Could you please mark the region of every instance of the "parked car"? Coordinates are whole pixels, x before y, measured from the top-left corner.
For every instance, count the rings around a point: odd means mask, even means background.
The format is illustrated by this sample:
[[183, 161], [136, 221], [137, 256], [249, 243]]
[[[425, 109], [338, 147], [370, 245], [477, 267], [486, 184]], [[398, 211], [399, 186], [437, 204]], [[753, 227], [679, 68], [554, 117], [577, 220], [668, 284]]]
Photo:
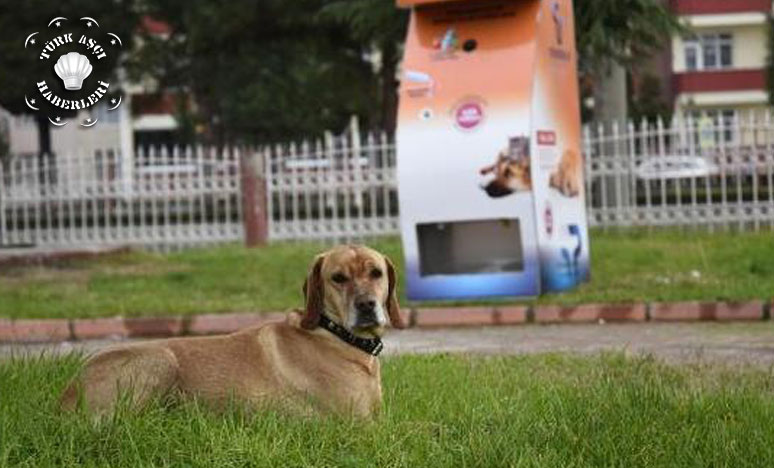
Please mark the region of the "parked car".
[[636, 170], [636, 175], [639, 179], [646, 180], [675, 179], [706, 177], [719, 175], [720, 171], [717, 165], [701, 157], [689, 156], [656, 156], [640, 164]]

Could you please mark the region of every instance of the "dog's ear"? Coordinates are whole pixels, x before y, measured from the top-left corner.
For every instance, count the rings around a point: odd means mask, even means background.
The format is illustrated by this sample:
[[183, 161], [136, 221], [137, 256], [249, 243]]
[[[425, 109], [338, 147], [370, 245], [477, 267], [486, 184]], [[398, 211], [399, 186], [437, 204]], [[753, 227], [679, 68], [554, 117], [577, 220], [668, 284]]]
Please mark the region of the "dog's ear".
[[388, 280], [388, 295], [386, 305], [391, 324], [395, 328], [399, 329], [406, 328], [406, 324], [401, 316], [399, 304], [397, 298], [397, 278], [394, 266], [390, 259], [384, 256], [384, 259], [387, 266]]
[[324, 255], [318, 255], [303, 285], [303, 292], [305, 300], [305, 313], [301, 322], [302, 327], [308, 329], [313, 329], [317, 326], [324, 307], [324, 287], [321, 274], [321, 270], [324, 259]]

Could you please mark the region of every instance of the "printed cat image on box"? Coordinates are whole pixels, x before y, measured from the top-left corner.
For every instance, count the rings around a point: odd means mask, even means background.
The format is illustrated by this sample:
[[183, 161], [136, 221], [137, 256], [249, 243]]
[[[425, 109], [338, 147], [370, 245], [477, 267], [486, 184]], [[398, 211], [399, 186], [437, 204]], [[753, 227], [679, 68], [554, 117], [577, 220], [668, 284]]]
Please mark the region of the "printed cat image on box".
[[531, 181], [530, 170], [529, 137], [511, 137], [508, 146], [500, 152], [495, 163], [480, 169], [480, 175], [487, 175], [494, 172], [494, 178], [481, 187], [489, 197], [498, 198], [518, 192], [530, 191], [532, 187]]
[[567, 197], [575, 197], [579, 195], [581, 188], [582, 164], [582, 159], [579, 153], [573, 150], [565, 150], [555, 172], [550, 175], [549, 186], [557, 190], [563, 195]]

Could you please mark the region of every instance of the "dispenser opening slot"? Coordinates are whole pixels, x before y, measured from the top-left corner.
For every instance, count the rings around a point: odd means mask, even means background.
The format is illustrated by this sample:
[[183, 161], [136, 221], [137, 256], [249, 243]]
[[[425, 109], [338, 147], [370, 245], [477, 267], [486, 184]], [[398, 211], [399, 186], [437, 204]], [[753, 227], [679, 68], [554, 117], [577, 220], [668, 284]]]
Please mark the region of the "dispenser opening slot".
[[484, 274], [514, 272], [524, 271], [524, 253], [522, 240], [521, 225], [518, 218], [501, 218], [485, 220], [425, 223], [416, 225], [420, 260], [420, 276], [464, 274]]

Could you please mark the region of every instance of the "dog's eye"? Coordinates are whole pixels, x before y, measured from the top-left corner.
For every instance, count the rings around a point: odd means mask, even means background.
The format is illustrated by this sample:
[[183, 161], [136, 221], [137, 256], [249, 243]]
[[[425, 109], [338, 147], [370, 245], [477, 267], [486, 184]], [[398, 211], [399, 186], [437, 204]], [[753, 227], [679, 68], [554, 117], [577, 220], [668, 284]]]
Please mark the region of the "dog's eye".
[[341, 273], [335, 273], [331, 278], [335, 283], [342, 284], [346, 283], [348, 281], [348, 277], [345, 275]]
[[370, 277], [373, 279], [377, 279], [381, 278], [383, 274], [381, 270], [376, 268], [373, 268], [370, 273]]

